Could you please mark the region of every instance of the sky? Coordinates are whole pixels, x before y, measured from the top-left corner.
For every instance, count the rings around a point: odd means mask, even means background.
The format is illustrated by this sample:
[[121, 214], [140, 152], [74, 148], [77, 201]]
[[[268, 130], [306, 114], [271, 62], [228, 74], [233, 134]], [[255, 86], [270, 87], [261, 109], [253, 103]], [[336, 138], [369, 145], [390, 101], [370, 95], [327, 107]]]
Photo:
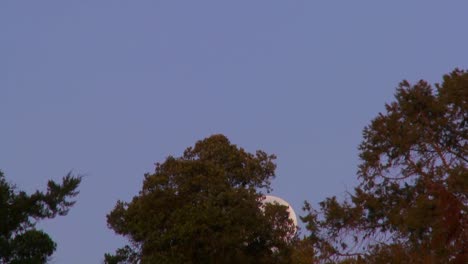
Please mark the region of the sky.
[[121, 0], [39, 1], [19, 1], [5, 0], [0, 3], [0, 167], [9, 181], [26, 191], [44, 190], [48, 179], [60, 180], [68, 171], [84, 176], [77, 202], [68, 215], [45, 221], [39, 224], [59, 245], [50, 263], [101, 263], [104, 254], [124, 245], [125, 240], [106, 227], [106, 216], [118, 200], [129, 201], [140, 190], [144, 173], [154, 171], [154, 163], [163, 161], [169, 155], [180, 156], [184, 149], [213, 134], [223, 133], [235, 144], [252, 152], [258, 149], [277, 155], [277, 175], [273, 182], [273, 194], [288, 200], [299, 216], [305, 199], [315, 205], [328, 196], [342, 197], [357, 184], [358, 146], [362, 139], [362, 130], [393, 98], [396, 87], [404, 78], [413, 83], [421, 79], [434, 83], [456, 67], [468, 69], [468, 1], [281, 1], [277, 0], [195, 1], [125, 1]]

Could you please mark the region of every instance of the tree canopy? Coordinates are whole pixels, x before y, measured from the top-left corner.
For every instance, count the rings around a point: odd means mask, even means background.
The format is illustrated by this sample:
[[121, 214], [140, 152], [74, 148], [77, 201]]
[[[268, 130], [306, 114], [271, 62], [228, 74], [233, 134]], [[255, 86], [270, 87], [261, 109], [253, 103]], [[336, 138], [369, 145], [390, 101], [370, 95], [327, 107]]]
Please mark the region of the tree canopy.
[[126, 236], [132, 243], [116, 251], [115, 255], [105, 254], [105, 263], [291, 263], [291, 245], [295, 237], [295, 227], [290, 219], [286, 207], [274, 204], [261, 209], [262, 191], [270, 191], [270, 181], [275, 175], [274, 155], [269, 155], [262, 151], [251, 154], [233, 144], [223, 135], [214, 135], [196, 143], [194, 147], [187, 148], [181, 157], [169, 157], [162, 163], [158, 163], [154, 173], [145, 175], [142, 190], [129, 202], [118, 201], [115, 207], [107, 217], [109, 227], [119, 234]]
[[395, 101], [386, 105], [386, 112], [379, 114], [363, 132], [363, 141], [359, 147], [361, 163], [358, 170], [359, 186], [342, 201], [333, 196], [320, 203], [320, 208], [314, 211], [308, 203], [305, 207], [309, 213], [303, 218], [311, 234], [309, 238], [313, 245], [318, 259], [324, 263], [468, 263], [467, 251], [468, 231], [467, 211], [468, 201], [467, 141], [468, 133], [468, 72], [459, 70], [455, 70], [443, 78], [443, 83], [432, 86], [425, 81], [420, 81], [413, 85], [406, 81], [401, 82], [396, 91]]
[[[316, 210], [306, 201], [304, 208], [306, 215], [301, 218], [309, 232], [303, 239], [298, 239], [297, 228], [289, 217], [286, 205], [263, 203], [264, 195], [271, 191], [270, 183], [275, 176], [275, 156], [259, 150], [252, 154], [233, 144], [224, 135], [213, 135], [186, 149], [180, 157], [169, 156], [161, 163], [157, 163], [154, 172], [145, 174], [141, 190], [130, 202], [118, 201], [107, 217], [108, 227], [128, 239], [129, 243], [112, 254], [104, 254], [104, 262], [108, 264], [141, 263], [244, 263], [275, 264], [326, 263], [355, 264], [386, 263], [468, 264], [467, 242], [468, 237], [468, 72], [457, 69], [443, 77], [443, 82], [433, 86], [422, 80], [414, 84], [404, 81], [397, 87], [394, 101], [385, 105], [385, 113], [379, 113], [363, 131], [363, 140], [359, 147], [358, 186], [340, 198], [333, 196], [322, 201]], [[56, 244], [48, 234], [35, 228], [38, 221], [66, 214], [74, 204], [81, 178], [67, 174], [60, 183], [49, 181], [45, 192], [38, 191], [28, 194], [7, 181], [5, 175], [0, 170], [0, 264], [47, 263], [56, 248]]]
[[77, 189], [81, 181], [81, 177], [74, 177], [70, 173], [64, 177], [61, 184], [49, 180], [48, 187], [46, 192], [37, 191], [30, 195], [23, 191], [18, 191], [15, 186], [7, 182], [3, 172], [0, 171], [0, 263], [11, 264], [20, 264], [27, 263], [36, 264], [45, 263], [56, 249], [56, 243], [44, 232], [35, 228], [36, 223], [40, 220], [48, 218], [53, 218], [59, 215], [66, 215], [75, 202], [69, 199], [76, 196], [78, 193]]

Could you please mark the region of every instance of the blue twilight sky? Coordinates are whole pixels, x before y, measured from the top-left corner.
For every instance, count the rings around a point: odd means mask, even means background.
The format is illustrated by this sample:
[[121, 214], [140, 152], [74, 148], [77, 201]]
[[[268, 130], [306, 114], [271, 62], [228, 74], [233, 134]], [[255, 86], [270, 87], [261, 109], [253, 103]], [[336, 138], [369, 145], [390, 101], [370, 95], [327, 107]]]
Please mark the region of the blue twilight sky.
[[234, 143], [251, 151], [261, 149], [277, 155], [277, 178], [273, 181], [274, 193], [289, 201], [300, 215], [304, 199], [315, 204], [327, 196], [342, 195], [356, 184], [357, 150], [363, 128], [393, 97], [394, 89], [402, 79], [440, 81], [442, 75], [457, 67], [468, 69], [468, 1], [279, 1], [273, 0], [199, 1], [126, 1], [120, 0], [40, 1], [2, 0], [0, 5], [0, 168], [11, 182], [28, 191], [44, 188], [48, 179], [58, 180], [70, 170], [85, 175], [78, 201], [68, 216], [47, 221], [40, 225], [59, 243], [51, 263], [99, 263], [105, 254], [123, 245], [124, 241], [107, 228], [105, 216], [119, 199], [127, 201], [140, 190], [144, 173], [153, 171], [153, 164], [169, 155], [180, 155], [185, 148], [214, 133], [223, 133]]

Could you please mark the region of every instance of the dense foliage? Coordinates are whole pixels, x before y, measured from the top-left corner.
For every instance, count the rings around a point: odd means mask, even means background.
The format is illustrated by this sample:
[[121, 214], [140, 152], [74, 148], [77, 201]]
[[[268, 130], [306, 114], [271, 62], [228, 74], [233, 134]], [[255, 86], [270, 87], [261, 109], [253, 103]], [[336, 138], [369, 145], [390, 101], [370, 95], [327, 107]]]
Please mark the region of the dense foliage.
[[316, 257], [323, 263], [468, 263], [467, 247], [468, 237], [468, 172], [467, 167], [468, 155], [468, 72], [456, 70], [444, 77], [441, 85], [436, 84], [434, 88], [423, 80], [413, 85], [406, 81], [402, 82], [397, 89], [394, 102], [386, 106], [386, 112], [379, 114], [363, 132], [364, 139], [359, 149], [361, 161], [358, 172], [360, 184], [343, 202], [334, 197], [321, 201], [319, 210], [314, 210], [306, 203], [309, 213], [304, 219], [311, 234], [310, 239], [314, 245]]
[[81, 177], [74, 177], [69, 174], [64, 177], [61, 184], [51, 181], [48, 182], [48, 188], [45, 193], [37, 191], [31, 195], [29, 195], [23, 191], [17, 191], [15, 187], [7, 181], [3, 173], [0, 170], [0, 263], [11, 264], [20, 264], [27, 263], [36, 264], [45, 263], [56, 249], [56, 243], [44, 232], [35, 228], [35, 224], [41, 219], [52, 218], [58, 215], [66, 215], [75, 202], [68, 199], [78, 195], [77, 188], [81, 181]]
[[142, 190], [131, 202], [119, 201], [108, 217], [108, 224], [116, 233], [126, 236], [132, 244], [118, 250], [114, 255], [106, 254], [105, 263], [291, 263], [291, 245], [295, 237], [295, 227], [289, 218], [285, 206], [269, 205], [261, 209], [262, 190], [270, 191], [270, 181], [275, 171], [274, 156], [261, 151], [251, 154], [232, 144], [222, 135], [215, 135], [196, 143], [194, 147], [187, 148], [181, 157], [169, 157], [162, 163], [157, 165], [154, 173], [145, 175]]

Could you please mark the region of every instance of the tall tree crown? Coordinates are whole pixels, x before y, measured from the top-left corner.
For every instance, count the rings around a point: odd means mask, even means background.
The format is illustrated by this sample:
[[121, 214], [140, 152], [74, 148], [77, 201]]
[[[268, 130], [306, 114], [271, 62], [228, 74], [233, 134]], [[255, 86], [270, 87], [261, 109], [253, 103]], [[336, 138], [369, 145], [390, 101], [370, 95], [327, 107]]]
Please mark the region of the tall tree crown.
[[145, 175], [142, 191], [128, 203], [119, 201], [114, 209], [108, 216], [108, 224], [114, 231], [129, 238], [132, 244], [117, 251], [115, 255], [106, 254], [106, 263], [286, 263], [289, 258], [288, 248], [293, 238], [290, 234], [293, 227], [284, 206], [268, 206], [265, 211], [260, 210], [262, 195], [260, 190], [270, 190], [270, 181], [274, 176], [275, 165], [273, 161], [276, 157], [261, 151], [251, 154], [233, 144], [223, 135], [214, 135], [196, 143], [194, 147], [187, 148], [181, 157], [169, 157], [162, 163], [158, 163], [154, 173]]
[[344, 260], [360, 263], [466, 263], [467, 259], [466, 244], [468, 240], [467, 212], [468, 200], [468, 177], [467, 164], [468, 144], [468, 72], [455, 69], [452, 73], [444, 76], [442, 85], [436, 84], [434, 88], [425, 81], [420, 81], [413, 85], [406, 81], [401, 82], [396, 91], [395, 101], [386, 105], [386, 112], [379, 114], [363, 132], [364, 139], [359, 148], [361, 163], [358, 170], [360, 184], [344, 202], [340, 202], [334, 197], [327, 199], [320, 204], [321, 210], [315, 211], [308, 207], [310, 213], [305, 218], [322, 259], [335, 261]]

